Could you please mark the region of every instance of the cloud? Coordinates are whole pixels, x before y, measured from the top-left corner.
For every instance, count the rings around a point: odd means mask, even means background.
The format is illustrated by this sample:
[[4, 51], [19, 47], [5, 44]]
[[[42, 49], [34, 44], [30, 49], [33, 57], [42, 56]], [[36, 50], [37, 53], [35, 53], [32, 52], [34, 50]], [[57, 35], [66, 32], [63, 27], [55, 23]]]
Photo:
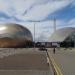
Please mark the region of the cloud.
[[12, 18], [12, 17], [15, 18], [16, 18], [22, 21], [30, 21], [31, 20], [32, 21], [43, 20], [50, 14], [56, 11], [57, 10], [61, 9], [66, 6], [70, 3], [72, 2], [67, 0], [65, 1], [61, 0], [63, 1], [58, 1], [44, 0], [19, 0], [21, 1], [15, 0], [7, 0], [7, 2], [4, 0], [0, 0], [0, 10], [2, 11]]
[[68, 21], [68, 25], [71, 27], [75, 27], [75, 18], [72, 19]]
[[61, 9], [69, 4], [71, 1], [65, 0], [67, 1], [50, 1], [44, 4], [41, 4], [33, 6], [25, 15], [16, 15], [17, 18], [23, 20], [30, 20], [34, 21], [43, 20], [50, 14], [60, 9]]
[[[42, 33], [44, 36], [48, 36], [44, 39], [48, 38], [52, 33], [53, 31], [53, 20], [49, 21], [51, 20], [47, 19], [48, 15], [49, 15], [55, 12], [63, 9], [70, 4], [73, 3], [74, 0], [60, 0], [62, 1], [57, 0], [53, 1], [54, 0], [6, 0], [8, 1], [4, 0], [0, 0], [0, 23], [5, 23], [3, 22], [8, 23], [8, 22], [13, 23], [17, 23], [22, 25], [26, 27], [30, 30], [34, 37], [34, 22], [35, 22], [35, 23], [36, 27], [36, 38], [39, 38]], [[65, 23], [67, 21], [61, 20], [57, 20], [57, 29], [63, 27], [65, 27], [66, 24], [69, 24], [69, 22]], [[75, 21], [70, 21], [71, 24]], [[40, 22], [36, 22], [34, 21], [41, 21]], [[40, 40], [42, 38], [41, 36]], [[64, 25], [61, 25], [62, 24]]]

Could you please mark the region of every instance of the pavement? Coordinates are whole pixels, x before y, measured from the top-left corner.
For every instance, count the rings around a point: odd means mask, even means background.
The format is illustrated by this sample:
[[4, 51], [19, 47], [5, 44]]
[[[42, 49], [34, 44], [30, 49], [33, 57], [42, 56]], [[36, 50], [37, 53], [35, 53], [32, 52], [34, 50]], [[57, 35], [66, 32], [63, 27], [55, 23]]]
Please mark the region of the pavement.
[[56, 65], [57, 63], [59, 67], [63, 74], [64, 75], [75, 75], [75, 48], [57, 48], [55, 54], [53, 54], [53, 49], [52, 48], [48, 48], [48, 50], [53, 57], [56, 63]]
[[0, 75], [52, 75], [52, 71], [50, 67], [47, 62], [47, 53], [44, 51], [40, 51], [37, 49], [34, 50], [33, 48], [0, 48]]

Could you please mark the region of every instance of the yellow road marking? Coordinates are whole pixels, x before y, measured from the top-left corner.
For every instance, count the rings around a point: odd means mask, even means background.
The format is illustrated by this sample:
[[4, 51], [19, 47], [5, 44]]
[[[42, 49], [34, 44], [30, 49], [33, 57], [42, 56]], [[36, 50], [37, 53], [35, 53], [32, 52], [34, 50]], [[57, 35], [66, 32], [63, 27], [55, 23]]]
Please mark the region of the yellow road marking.
[[55, 75], [63, 75], [63, 72], [62, 74], [60, 67], [59, 69], [58, 63], [57, 65], [54, 59], [50, 53], [51, 52], [48, 52], [50, 63], [48, 64], [52, 63], [51, 64], [55, 72]]

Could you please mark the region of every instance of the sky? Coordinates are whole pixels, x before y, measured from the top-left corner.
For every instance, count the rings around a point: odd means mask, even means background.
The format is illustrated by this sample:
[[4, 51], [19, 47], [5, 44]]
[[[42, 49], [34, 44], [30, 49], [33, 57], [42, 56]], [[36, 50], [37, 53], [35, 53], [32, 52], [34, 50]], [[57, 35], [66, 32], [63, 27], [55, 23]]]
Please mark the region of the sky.
[[58, 29], [66, 27], [75, 27], [75, 0], [0, 0], [0, 24], [3, 23], [17, 23], [22, 25], [28, 28], [31, 32], [34, 38], [34, 23], [35, 25], [35, 33], [36, 35], [35, 34], [36, 41], [48, 41], [49, 39], [49, 38], [53, 32], [54, 30], [54, 17], [56, 20], [56, 29]]

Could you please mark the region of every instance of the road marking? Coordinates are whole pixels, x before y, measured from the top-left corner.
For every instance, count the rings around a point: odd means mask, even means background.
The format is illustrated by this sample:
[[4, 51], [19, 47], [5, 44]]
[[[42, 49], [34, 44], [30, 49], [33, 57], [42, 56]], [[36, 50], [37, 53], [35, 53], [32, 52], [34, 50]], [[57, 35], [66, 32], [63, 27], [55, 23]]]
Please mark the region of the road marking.
[[62, 74], [61, 70], [58, 65], [55, 61], [51, 54], [49, 53], [51, 52], [48, 52], [48, 56], [50, 61], [49, 64], [51, 64], [53, 70], [55, 74], [53, 75], [63, 75], [63, 72]]

